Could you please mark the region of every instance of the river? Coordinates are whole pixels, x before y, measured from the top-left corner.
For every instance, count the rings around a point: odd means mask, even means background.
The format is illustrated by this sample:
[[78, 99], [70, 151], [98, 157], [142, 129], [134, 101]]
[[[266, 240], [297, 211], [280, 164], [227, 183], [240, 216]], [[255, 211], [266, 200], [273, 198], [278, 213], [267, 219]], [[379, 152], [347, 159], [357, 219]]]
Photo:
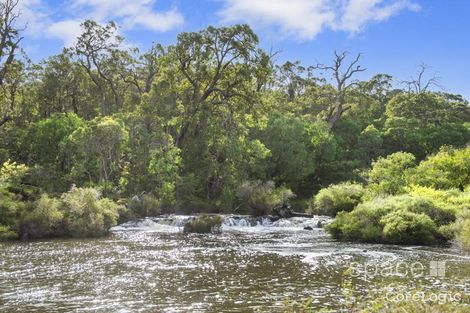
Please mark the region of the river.
[[[127, 223], [113, 228], [111, 236], [96, 239], [43, 240], [37, 241], [0, 243], [0, 305], [3, 312], [258, 312], [283, 312], [285, 298], [302, 302], [311, 296], [315, 309], [325, 308], [335, 310], [342, 308], [348, 296], [345, 290], [345, 272], [349, 267], [355, 270], [350, 274], [354, 294], [365, 296], [391, 282], [442, 290], [457, 288], [465, 292], [470, 290], [470, 257], [452, 248], [436, 247], [399, 246], [372, 244], [342, 243], [331, 239], [318, 225], [318, 220], [327, 220], [323, 217], [282, 219], [274, 222], [265, 219], [225, 216], [221, 234], [182, 234], [182, 226], [188, 217], [170, 216]], [[433, 271], [436, 264], [443, 268]], [[412, 269], [419, 270], [418, 276]]]

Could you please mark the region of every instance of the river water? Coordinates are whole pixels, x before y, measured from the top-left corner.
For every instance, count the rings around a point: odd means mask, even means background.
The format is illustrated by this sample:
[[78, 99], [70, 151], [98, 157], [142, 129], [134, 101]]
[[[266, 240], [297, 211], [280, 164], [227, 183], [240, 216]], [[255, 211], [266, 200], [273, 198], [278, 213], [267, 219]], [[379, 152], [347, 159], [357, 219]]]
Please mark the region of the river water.
[[[335, 311], [345, 307], [351, 292], [359, 297], [398, 282], [411, 288], [424, 288], [444, 291], [457, 289], [463, 292], [470, 292], [470, 257], [453, 248], [379, 245], [335, 242], [318, 225], [318, 221], [327, 219], [322, 217], [282, 219], [274, 222], [270, 220], [226, 216], [220, 234], [182, 234], [182, 226], [189, 217], [171, 216], [124, 224], [113, 228], [110, 236], [98, 239], [79, 239], [0, 243], [0, 307], [2, 312], [258, 312], [283, 312], [283, 300], [288, 299], [302, 302], [308, 297], [312, 298], [314, 309], [326, 308]], [[345, 287], [347, 280], [353, 284]]]

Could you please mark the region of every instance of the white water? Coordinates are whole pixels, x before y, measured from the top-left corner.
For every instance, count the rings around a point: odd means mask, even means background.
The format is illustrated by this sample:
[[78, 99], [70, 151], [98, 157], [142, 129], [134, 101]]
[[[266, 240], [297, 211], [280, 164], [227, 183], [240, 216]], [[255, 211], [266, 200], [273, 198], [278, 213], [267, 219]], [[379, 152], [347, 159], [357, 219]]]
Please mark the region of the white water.
[[[264, 217], [255, 217], [236, 215], [225, 215], [221, 229], [227, 232], [235, 231], [240, 232], [255, 232], [298, 231], [305, 231], [320, 230], [319, 223], [327, 223], [332, 219], [324, 216], [314, 216], [313, 218], [295, 217], [284, 219], [273, 220], [272, 218]], [[111, 228], [111, 232], [130, 231], [139, 231], [160, 232], [169, 233], [182, 231], [184, 224], [196, 217], [195, 216], [179, 215], [170, 215], [168, 216], [147, 218], [136, 221], [127, 222]], [[312, 229], [305, 230], [306, 227]]]

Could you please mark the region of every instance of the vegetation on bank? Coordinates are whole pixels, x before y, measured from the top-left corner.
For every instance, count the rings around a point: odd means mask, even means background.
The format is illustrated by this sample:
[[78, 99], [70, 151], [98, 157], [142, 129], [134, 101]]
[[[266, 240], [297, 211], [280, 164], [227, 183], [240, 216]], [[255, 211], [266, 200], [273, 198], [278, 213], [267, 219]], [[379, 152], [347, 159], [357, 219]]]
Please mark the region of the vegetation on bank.
[[[432, 244], [452, 240], [464, 249], [470, 249], [470, 147], [459, 149], [443, 147], [439, 152], [416, 164], [412, 155], [400, 152], [379, 159], [372, 164], [372, 168], [365, 173], [366, 181], [363, 198], [351, 209], [344, 206], [344, 194], [349, 192], [350, 186], [343, 184], [334, 185], [320, 191], [314, 199], [314, 203], [319, 206], [326, 204], [323, 200], [325, 194], [329, 196], [327, 204], [338, 203], [329, 213], [340, 211], [327, 229], [334, 237], [341, 240], [403, 244]], [[335, 193], [329, 191], [338, 189], [343, 190]]]
[[[82, 32], [73, 46], [36, 64], [19, 52], [23, 27], [6, 15], [0, 18], [8, 27], [0, 28], [1, 38], [9, 38], [0, 48], [0, 87], [0, 160], [2, 181], [0, 187], [0, 237], [36, 237], [60, 234], [75, 236], [100, 235], [117, 220], [161, 213], [241, 213], [257, 215], [268, 214], [295, 195], [299, 203], [316, 195], [310, 207], [316, 213], [338, 215], [331, 232], [338, 238], [352, 240], [371, 240], [371, 234], [379, 236], [372, 241], [415, 242], [418, 233], [424, 243], [454, 237], [465, 246], [468, 242], [468, 216], [464, 204], [459, 202], [450, 207], [444, 197], [459, 199], [467, 197], [468, 175], [468, 149], [461, 149], [470, 143], [470, 108], [463, 96], [430, 90], [425, 69], [403, 89], [390, 75], [380, 74], [358, 81], [357, 74], [364, 71], [360, 57], [337, 52], [327, 64], [309, 65], [294, 61], [276, 65], [273, 55], [261, 49], [258, 38], [249, 26], [209, 27], [200, 31], [179, 34], [174, 44], [167, 46], [155, 44], [147, 51], [127, 48], [112, 21], [105, 25], [89, 20], [82, 24]], [[401, 203], [400, 194], [409, 194], [412, 202], [433, 202], [421, 211]], [[452, 221], [442, 220], [426, 210], [455, 210]], [[345, 229], [344, 223], [351, 221], [358, 227], [370, 220], [371, 226], [364, 230]], [[418, 196], [418, 186], [433, 189], [436, 193]], [[391, 209], [386, 212], [376, 209], [378, 201], [384, 201]], [[127, 204], [128, 210], [122, 211], [116, 203]], [[8, 2], [10, 13], [17, 3]], [[452, 193], [441, 197], [439, 191]], [[83, 205], [72, 198], [85, 200]]]
[[21, 179], [27, 172], [27, 167], [15, 163], [5, 162], [2, 167], [0, 173], [0, 208], [1, 212], [0, 219], [0, 239], [11, 239], [18, 238], [25, 239], [51, 237], [95, 237], [107, 234], [110, 227], [116, 225], [120, 214], [126, 211], [124, 207], [107, 198], [103, 198], [101, 192], [94, 188], [78, 188], [74, 186], [68, 191], [57, 197], [52, 197], [44, 193], [40, 194], [29, 186], [21, 184]]

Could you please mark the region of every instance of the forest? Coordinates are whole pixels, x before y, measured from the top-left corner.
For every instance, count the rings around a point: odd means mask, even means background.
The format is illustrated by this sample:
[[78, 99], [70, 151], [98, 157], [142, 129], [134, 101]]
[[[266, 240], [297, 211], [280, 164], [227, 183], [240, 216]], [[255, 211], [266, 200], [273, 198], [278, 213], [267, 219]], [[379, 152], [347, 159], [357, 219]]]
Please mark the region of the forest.
[[411, 80], [402, 81], [387, 74], [367, 73], [364, 56], [337, 51], [323, 64], [302, 64], [297, 61], [278, 63], [280, 52], [268, 52], [261, 49], [258, 37], [248, 25], [209, 27], [199, 31], [179, 33], [173, 45], [163, 46], [155, 42], [147, 52], [129, 47], [113, 22], [103, 25], [91, 20], [81, 23], [82, 32], [74, 45], [38, 63], [31, 62], [22, 49], [23, 32], [9, 0], [0, 9], [0, 238], [82, 237], [103, 235], [118, 222], [166, 213], [226, 213], [268, 215], [287, 201], [297, 211], [336, 217], [326, 230], [338, 240], [408, 244], [433, 244], [451, 241], [463, 248], [470, 247], [470, 105], [461, 95], [444, 92], [435, 76], [424, 65], [409, 72], [416, 73]]

